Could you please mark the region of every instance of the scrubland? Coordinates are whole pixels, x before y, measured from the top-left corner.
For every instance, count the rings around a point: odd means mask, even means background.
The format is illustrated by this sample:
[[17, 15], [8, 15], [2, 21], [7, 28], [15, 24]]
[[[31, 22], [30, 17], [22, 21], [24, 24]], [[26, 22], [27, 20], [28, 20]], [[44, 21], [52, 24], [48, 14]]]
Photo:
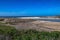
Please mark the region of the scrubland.
[[[8, 39], [9, 40], [60, 40], [60, 22], [52, 22], [46, 21], [34, 20], [35, 21], [31, 21], [25, 22], [27, 21], [23, 22], [23, 21], [16, 24], [14, 24], [15, 22], [13, 22], [10, 23], [10, 22], [6, 23], [7, 24], [4, 23], [5, 24], [1, 23], [0, 24], [0, 35], [4, 35], [6, 37], [7, 35]], [[11, 24], [12, 23], [14, 23], [12, 24]], [[2, 39], [1, 38], [1, 40], [2, 40]], [[4, 38], [4, 40], [5, 40], [5, 39]], [[8, 24], [9, 23], [9, 25]]]

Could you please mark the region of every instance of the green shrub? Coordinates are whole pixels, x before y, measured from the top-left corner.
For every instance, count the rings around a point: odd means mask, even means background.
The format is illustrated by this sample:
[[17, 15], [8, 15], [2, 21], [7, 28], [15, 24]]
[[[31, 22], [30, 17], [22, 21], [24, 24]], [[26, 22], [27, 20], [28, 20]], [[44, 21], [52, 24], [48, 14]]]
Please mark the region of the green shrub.
[[14, 40], [60, 40], [60, 32], [55, 31], [53, 32], [49, 32], [41, 31], [41, 32], [34, 30], [24, 30], [18, 31], [14, 28], [9, 26], [1, 25], [0, 26], [0, 34], [8, 35], [13, 38], [11, 39]]
[[0, 21], [4, 21], [4, 19], [0, 19]]

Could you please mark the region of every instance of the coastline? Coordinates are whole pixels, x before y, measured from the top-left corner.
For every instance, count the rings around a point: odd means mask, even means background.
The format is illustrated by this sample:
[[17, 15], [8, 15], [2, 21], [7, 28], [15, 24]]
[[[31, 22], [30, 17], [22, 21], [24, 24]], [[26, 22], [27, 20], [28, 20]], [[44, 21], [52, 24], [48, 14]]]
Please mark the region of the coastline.
[[37, 21], [39, 20], [35, 21], [23, 23], [20, 23], [16, 25], [10, 25], [9, 23], [9, 26], [13, 26], [14, 27], [18, 30], [22, 30], [22, 29], [26, 30], [33, 29], [40, 31], [60, 31], [60, 22], [56, 22], [44, 21], [39, 21], [41, 20]]
[[[26, 29], [36, 29], [36, 30], [40, 31], [40, 30], [44, 30], [44, 31], [60, 31], [60, 22], [44, 21], [43, 20], [36, 20], [34, 19], [32, 22], [31, 19], [30, 19], [27, 21], [27, 18], [26, 21], [25, 21], [25, 19], [19, 19], [19, 22], [17, 24], [6, 24], [8, 26], [9, 25], [9, 26], [12, 26], [15, 27], [17, 30], [25, 29], [26, 30]], [[11, 18], [9, 22], [14, 23], [14, 22], [11, 22], [11, 21], [14, 21]], [[18, 19], [16, 20], [17, 23]], [[7, 20], [5, 22], [7, 22]], [[21, 22], [22, 21], [22, 22]], [[24, 21], [25, 21], [25, 22]]]

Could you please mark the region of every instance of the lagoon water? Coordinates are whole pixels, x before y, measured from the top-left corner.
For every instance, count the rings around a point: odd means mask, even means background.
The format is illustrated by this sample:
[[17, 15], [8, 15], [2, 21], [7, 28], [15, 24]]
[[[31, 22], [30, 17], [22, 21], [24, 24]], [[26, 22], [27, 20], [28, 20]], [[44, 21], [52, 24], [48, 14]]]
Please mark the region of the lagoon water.
[[60, 19], [38, 19], [40, 20], [47, 21], [56, 22], [60, 22]]

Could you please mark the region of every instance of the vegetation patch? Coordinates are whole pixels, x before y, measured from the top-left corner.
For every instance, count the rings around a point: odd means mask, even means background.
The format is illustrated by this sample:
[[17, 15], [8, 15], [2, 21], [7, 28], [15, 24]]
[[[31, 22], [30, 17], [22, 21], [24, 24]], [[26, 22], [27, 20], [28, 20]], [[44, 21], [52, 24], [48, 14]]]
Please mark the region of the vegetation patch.
[[41, 31], [31, 30], [33, 29], [29, 30], [23, 30], [19, 31], [12, 27], [3, 25], [0, 25], [0, 35], [10, 36], [8, 37], [12, 39], [10, 40], [60, 40], [60, 32], [56, 31], [52, 32], [47, 32], [43, 31], [39, 32]]
[[2, 18], [0, 18], [0, 21], [4, 21], [4, 19]]

